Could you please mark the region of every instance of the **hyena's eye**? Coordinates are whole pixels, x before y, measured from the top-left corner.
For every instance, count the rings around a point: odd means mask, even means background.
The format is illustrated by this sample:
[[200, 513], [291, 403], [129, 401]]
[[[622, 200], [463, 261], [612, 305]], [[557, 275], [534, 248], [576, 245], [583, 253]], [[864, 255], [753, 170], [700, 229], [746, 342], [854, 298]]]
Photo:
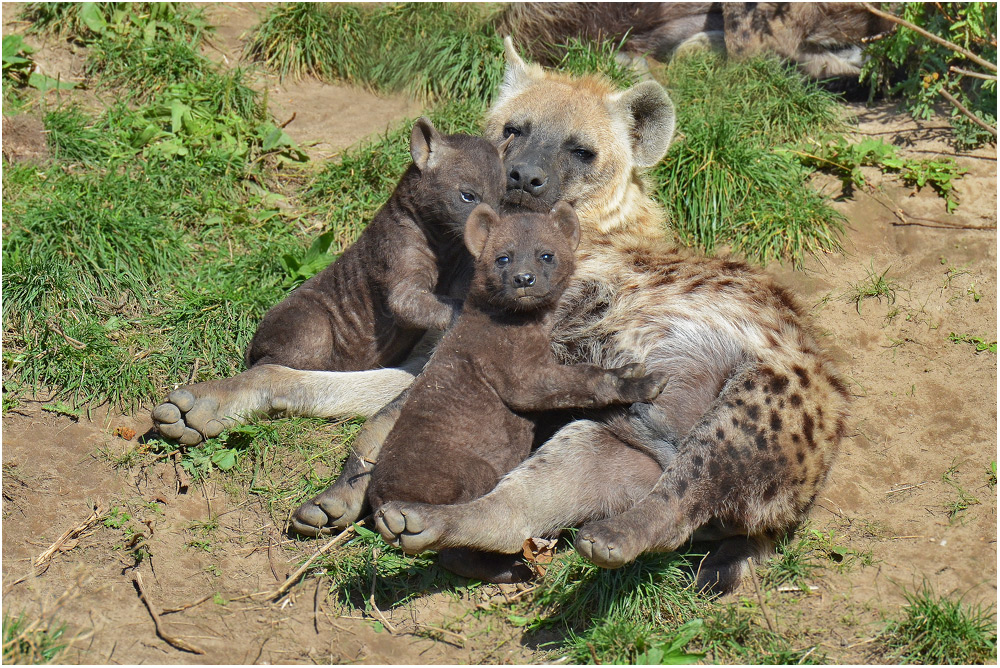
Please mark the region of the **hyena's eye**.
[[579, 147], [572, 150], [573, 155], [582, 161], [588, 163], [592, 161], [595, 157], [595, 153], [587, 149]]
[[554, 260], [554, 255], [551, 253], [543, 253], [540, 257], [541, 260], [546, 263], [552, 263]]
[[503, 255], [496, 258], [495, 262], [498, 267], [504, 267], [510, 263], [510, 259], [508, 255]]
[[505, 139], [511, 136], [518, 137], [522, 134], [520, 130], [516, 127], [512, 125], [506, 125], [503, 130], [503, 138]]
[[479, 197], [473, 193], [463, 191], [460, 193], [463, 201], [469, 203], [479, 202]]

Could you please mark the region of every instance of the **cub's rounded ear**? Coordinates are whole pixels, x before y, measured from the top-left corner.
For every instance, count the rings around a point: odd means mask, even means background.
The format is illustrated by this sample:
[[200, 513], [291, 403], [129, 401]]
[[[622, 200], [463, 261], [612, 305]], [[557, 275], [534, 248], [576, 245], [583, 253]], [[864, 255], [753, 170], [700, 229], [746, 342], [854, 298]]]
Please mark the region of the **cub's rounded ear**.
[[671, 143], [675, 128], [675, 113], [673, 104], [664, 88], [655, 81], [644, 81], [617, 95], [612, 99], [616, 112], [622, 116], [631, 129], [630, 136], [635, 164], [640, 167], [650, 167], [659, 162], [666, 153]]
[[464, 236], [464, 243], [474, 258], [479, 258], [485, 248], [491, 227], [500, 222], [499, 216], [493, 208], [486, 204], [478, 204], [470, 214], [466, 222]]
[[410, 151], [412, 160], [419, 170], [423, 171], [429, 167], [433, 168], [440, 159], [445, 147], [442, 138], [428, 117], [421, 117], [416, 122], [411, 133]]
[[568, 239], [570, 247], [574, 251], [578, 248], [581, 234], [579, 220], [575, 211], [571, 205], [564, 201], [558, 201], [551, 210], [549, 215], [561, 233]]

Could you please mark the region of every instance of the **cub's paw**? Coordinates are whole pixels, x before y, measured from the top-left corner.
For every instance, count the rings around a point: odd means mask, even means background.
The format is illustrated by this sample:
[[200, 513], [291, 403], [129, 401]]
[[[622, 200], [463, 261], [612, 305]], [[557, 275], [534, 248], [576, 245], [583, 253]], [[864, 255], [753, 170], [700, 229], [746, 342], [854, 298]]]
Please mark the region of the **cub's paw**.
[[654, 372], [647, 375], [623, 380], [621, 393], [623, 398], [631, 402], [649, 402], [653, 400], [658, 396], [669, 381], [669, 376], [664, 372]]
[[632, 363], [610, 370], [621, 379], [632, 379], [639, 378], [645, 375], [645, 365], [642, 363]]
[[444, 533], [442, 524], [435, 521], [434, 514], [435, 507], [429, 504], [390, 502], [381, 506], [374, 516], [376, 528], [384, 540], [391, 545], [397, 546], [410, 555], [439, 547], [438, 541]]
[[298, 508], [290, 520], [291, 528], [299, 534], [314, 537], [346, 528], [360, 518], [365, 509], [365, 493], [368, 486], [357, 484], [343, 483], [339, 480], [335, 484]]
[[578, 532], [574, 545], [579, 553], [596, 565], [605, 568], [618, 568], [634, 560], [641, 551], [641, 547], [635, 544], [626, 533], [614, 527], [606, 521], [601, 521], [590, 525], [586, 525]]

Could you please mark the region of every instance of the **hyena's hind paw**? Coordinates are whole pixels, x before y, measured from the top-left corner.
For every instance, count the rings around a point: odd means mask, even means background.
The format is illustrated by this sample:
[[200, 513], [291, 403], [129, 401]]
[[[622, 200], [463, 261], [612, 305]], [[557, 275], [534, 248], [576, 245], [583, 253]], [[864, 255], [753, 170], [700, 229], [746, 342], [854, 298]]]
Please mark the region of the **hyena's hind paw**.
[[198, 398], [189, 388], [179, 388], [169, 394], [166, 401], [153, 409], [152, 418], [160, 434], [167, 439], [176, 441], [183, 445], [195, 445], [207, 438], [215, 437], [228, 428], [237, 424], [234, 419], [221, 415], [219, 409], [220, 405], [217, 398], [210, 396]]

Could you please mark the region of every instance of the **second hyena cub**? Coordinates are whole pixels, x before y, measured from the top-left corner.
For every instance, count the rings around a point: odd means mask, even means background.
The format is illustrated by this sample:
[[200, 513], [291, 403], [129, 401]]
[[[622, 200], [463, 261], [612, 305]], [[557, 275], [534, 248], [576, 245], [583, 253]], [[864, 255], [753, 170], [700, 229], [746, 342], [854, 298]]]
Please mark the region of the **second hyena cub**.
[[469, 266], [468, 256], [461, 241], [466, 218], [479, 203], [497, 205], [504, 189], [501, 152], [486, 140], [468, 135], [441, 135], [427, 118], [418, 119], [411, 134], [411, 164], [389, 200], [380, 210], [360, 238], [332, 265], [308, 281], [267, 313], [247, 351], [247, 366], [272, 362], [295, 368], [340, 371], [369, 369], [400, 363], [426, 329], [446, 329], [457, 318], [462, 302], [453, 295], [463, 290]]
[[640, 364], [608, 369], [592, 364], [559, 365], [550, 347], [553, 312], [572, 276], [580, 234], [578, 218], [570, 205], [560, 201], [549, 214], [523, 213], [501, 217], [483, 204], [469, 216], [464, 241], [475, 259], [473, 280], [459, 321], [442, 339], [428, 365], [415, 382], [373, 470], [368, 496], [380, 532], [387, 541], [400, 545], [395, 509], [383, 510], [390, 501], [448, 504], [470, 501], [492, 490], [500, 478], [528, 456], [533, 442], [538, 411], [575, 408], [601, 408], [609, 405], [652, 401], [666, 383], [665, 373], [645, 375]]

